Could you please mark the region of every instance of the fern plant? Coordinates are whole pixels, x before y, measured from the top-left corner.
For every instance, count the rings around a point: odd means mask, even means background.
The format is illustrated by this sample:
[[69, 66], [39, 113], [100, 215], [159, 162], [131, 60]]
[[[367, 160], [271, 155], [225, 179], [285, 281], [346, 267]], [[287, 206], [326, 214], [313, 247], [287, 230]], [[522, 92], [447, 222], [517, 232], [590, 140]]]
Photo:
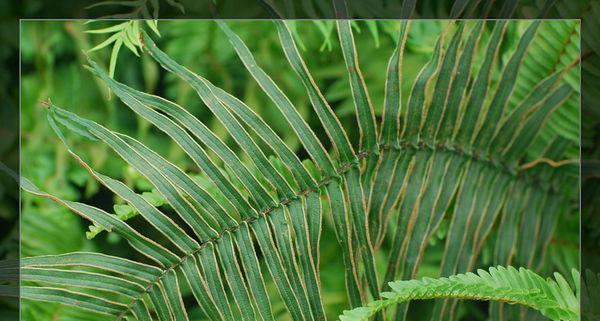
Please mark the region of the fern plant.
[[[275, 320], [273, 302], [281, 302], [292, 320], [326, 320], [320, 276], [320, 244], [322, 223], [331, 222], [338, 242], [349, 306], [357, 309], [373, 298], [384, 305], [404, 300], [403, 281], [391, 284], [396, 294], [380, 294], [383, 285], [395, 279], [415, 278], [429, 243], [446, 221], [445, 246], [439, 273], [444, 277], [474, 269], [487, 246], [494, 263], [540, 269], [557, 221], [568, 209], [576, 179], [562, 158], [576, 141], [556, 130], [543, 138], [549, 142], [540, 153], [530, 151], [552, 112], [569, 107], [565, 102], [578, 98], [576, 90], [564, 78], [577, 76], [578, 56], [546, 75], [520, 99], [514, 97], [524, 59], [541, 26], [553, 22], [464, 21], [448, 22], [438, 38], [430, 58], [412, 83], [409, 97], [402, 96], [404, 47], [411, 27], [408, 21], [398, 23], [397, 45], [388, 61], [382, 117], [377, 117], [360, 66], [350, 20], [338, 20], [336, 26], [360, 134], [354, 142], [309, 71], [287, 22], [274, 20], [284, 54], [302, 84], [326, 136], [319, 137], [276, 82], [260, 66], [244, 42], [225, 22], [216, 21], [245, 67], [297, 137], [308, 159], [301, 159], [251, 106], [169, 57], [144, 30], [140, 32], [144, 49], [167, 71], [184, 80], [229, 133], [237, 147], [249, 157], [247, 162], [203, 123], [183, 107], [164, 98], [136, 90], [116, 80], [90, 59], [88, 69], [103, 81], [126, 106], [174, 140], [211, 182], [210, 189], [142, 142], [47, 102], [47, 121], [73, 157], [100, 183], [128, 204], [127, 213], [112, 214], [99, 207], [60, 198], [22, 178], [23, 190], [58, 202], [103, 230], [121, 235], [145, 259], [133, 260], [99, 253], [81, 252], [22, 259], [22, 298], [72, 305], [108, 316], [112, 320], [189, 320], [187, 297], [193, 297], [208, 320]], [[107, 145], [150, 182], [162, 199], [158, 205], [122, 182], [96, 171], [79, 155], [67, 132]], [[490, 294], [485, 273], [478, 278], [471, 275], [407, 285], [426, 285], [440, 290], [456, 280], [477, 283], [473, 296]], [[433, 305], [433, 320], [449, 320], [455, 317], [456, 301], [439, 300]], [[542, 311], [553, 318], [540, 294], [528, 288], [512, 293], [517, 299], [535, 294]], [[371, 313], [380, 320], [393, 313], [402, 321], [409, 308], [405, 302], [392, 311]], [[537, 281], [528, 270], [506, 270], [503, 275]], [[496, 321], [505, 318], [504, 305], [491, 305], [490, 314]], [[272, 279], [275, 290], [266, 285]]]
[[[545, 316], [553, 320], [579, 320], [579, 300], [569, 284], [562, 275], [555, 273], [555, 280], [550, 279], [546, 280], [530, 270], [522, 268], [518, 270], [512, 267], [505, 268], [500, 266], [490, 268], [489, 271], [479, 270], [477, 274], [471, 273], [454, 275], [447, 278], [400, 281], [390, 282], [389, 285], [393, 292], [383, 292], [384, 299], [372, 302], [366, 307], [362, 307], [347, 311], [340, 317], [340, 321], [358, 321], [367, 320], [385, 307], [405, 301], [441, 298], [452, 298], [476, 300], [492, 300], [528, 306], [539, 311]], [[580, 280], [579, 273], [573, 270], [573, 282], [578, 285]]]

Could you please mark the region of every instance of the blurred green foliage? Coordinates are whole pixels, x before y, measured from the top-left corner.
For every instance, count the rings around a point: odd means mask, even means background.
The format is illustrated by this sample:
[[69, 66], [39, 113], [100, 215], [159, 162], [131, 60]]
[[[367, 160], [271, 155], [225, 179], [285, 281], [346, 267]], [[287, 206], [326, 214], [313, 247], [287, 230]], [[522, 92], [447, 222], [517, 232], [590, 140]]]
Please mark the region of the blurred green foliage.
[[[133, 216], [129, 209], [109, 192], [99, 186], [77, 162], [73, 160], [49, 127], [40, 99], [48, 99], [84, 117], [98, 121], [108, 127], [138, 139], [188, 172], [197, 174], [197, 168], [169, 138], [136, 116], [117, 99], [111, 98], [108, 89], [83, 68], [86, 51], [107, 39], [108, 34], [89, 34], [85, 30], [110, 27], [120, 22], [97, 21], [88, 26], [82, 21], [26, 21], [21, 24], [22, 92], [22, 175], [44, 190], [56, 191], [58, 197], [81, 201], [124, 216]], [[216, 24], [210, 21], [159, 21], [160, 38], [155, 39], [169, 56], [244, 101], [265, 119], [293, 150], [298, 150], [299, 143], [296, 136], [287, 131], [285, 124], [271, 102], [250, 77]], [[142, 260], [116, 234], [88, 230], [89, 223], [50, 201], [24, 193], [22, 216], [22, 255], [27, 256], [93, 250]], [[296, 21], [293, 31], [299, 41], [304, 58], [315, 79], [347, 130], [352, 142], [358, 141], [351, 95], [347, 82], [347, 74], [332, 21]], [[113, 77], [135, 88], [167, 98], [185, 107], [235, 150], [236, 145], [191, 88], [173, 74], [164, 73], [144, 52], [138, 57], [129, 50], [120, 50]], [[245, 40], [258, 62], [285, 92], [318, 135], [326, 135], [315, 115], [311, 115], [308, 100], [298, 78], [289, 66], [282, 51], [274, 25], [268, 21], [254, 21], [250, 28], [243, 22], [231, 21], [230, 25]], [[397, 21], [360, 21], [353, 25], [362, 70], [377, 116], [381, 116], [386, 65], [396, 43]], [[334, 319], [346, 304], [342, 266], [330, 222], [325, 222], [321, 245], [321, 275], [324, 301], [329, 318]], [[447, 20], [414, 22], [408, 38], [403, 69], [403, 99], [406, 100], [413, 80], [431, 54], [437, 36]], [[147, 182], [135, 171], [101, 144], [78, 139], [77, 150], [99, 172], [123, 181], [151, 198], [156, 196]], [[572, 216], [564, 218], [548, 255], [546, 270], [557, 270], [567, 274], [570, 268], [577, 266], [578, 218], [575, 203]], [[54, 305], [24, 302], [24, 320], [97, 320], [95, 315]], [[418, 276], [435, 276], [442, 257], [445, 234], [442, 227], [428, 250]], [[107, 47], [88, 53], [108, 70], [112, 50]], [[465, 304], [462, 309], [472, 309], [468, 315], [486, 318], [477, 304]], [[493, 244], [483, 250], [481, 266], [488, 266]], [[192, 320], [202, 320], [201, 312], [192, 310], [189, 315]], [[509, 42], [500, 49], [507, 53], [514, 49], [514, 43]], [[274, 310], [283, 314], [283, 303], [274, 301]], [[518, 40], [519, 27], [508, 30]], [[377, 260], [383, 271], [385, 260]], [[385, 255], [386, 244], [378, 255]]]

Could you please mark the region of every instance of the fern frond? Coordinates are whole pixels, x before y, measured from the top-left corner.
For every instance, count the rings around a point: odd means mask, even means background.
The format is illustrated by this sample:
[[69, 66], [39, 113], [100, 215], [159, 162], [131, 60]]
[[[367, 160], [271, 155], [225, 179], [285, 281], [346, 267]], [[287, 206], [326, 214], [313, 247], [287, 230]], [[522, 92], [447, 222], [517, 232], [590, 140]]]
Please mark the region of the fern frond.
[[[114, 76], [118, 55], [123, 44], [133, 53], [139, 57], [138, 51], [144, 50], [141, 42], [140, 31], [143, 29], [139, 20], [130, 20], [107, 27], [98, 29], [89, 29], [84, 32], [91, 34], [113, 34], [99, 44], [88, 50], [87, 52], [91, 52], [99, 50], [112, 44], [109, 66], [109, 74], [111, 78]], [[104, 17], [108, 18], [125, 19], [123, 18], [136, 19], [143, 18], [147, 27], [151, 29], [157, 36], [161, 36], [158, 27], [158, 17], [160, 5], [159, 0], [148, 0], [118, 1], [109, 0], [103, 1], [90, 5], [85, 9], [90, 9], [103, 6], [119, 6], [132, 8], [129, 13], [113, 15]], [[166, 0], [167, 4], [178, 9], [185, 14], [185, 9], [183, 5], [174, 0]], [[151, 4], [154, 10], [151, 16], [149, 6]], [[92, 23], [96, 20], [91, 20], [86, 23]]]
[[[112, 45], [109, 66], [109, 73], [110, 77], [114, 77], [114, 74], [119, 53], [123, 44], [134, 54], [139, 57], [138, 51], [141, 51], [143, 47], [140, 38], [140, 21], [136, 20], [131, 20], [114, 25], [106, 28], [85, 30], [86, 33], [95, 34], [112, 34], [105, 40], [87, 51], [88, 53], [99, 50]], [[158, 30], [153, 28], [153, 29], [158, 35]]]
[[[537, 310], [547, 317], [553, 320], [569, 320], [573, 321], [579, 319], [579, 303], [578, 296], [561, 275], [556, 272], [553, 279], [549, 278], [545, 280], [534, 272], [524, 268], [516, 269], [512, 267], [507, 268], [499, 266], [491, 268], [487, 271], [478, 269], [477, 274], [473, 273], [460, 274], [436, 279], [426, 278], [420, 280], [398, 281], [390, 282], [389, 286], [393, 291], [382, 293], [384, 299], [371, 302], [367, 306], [345, 311], [340, 317], [340, 321], [365, 321], [378, 312], [390, 306], [406, 301], [445, 298], [473, 300], [498, 301], [526, 306]], [[578, 282], [579, 274], [574, 272], [574, 281]]]
[[[233, 141], [225, 141], [183, 106], [166, 99], [140, 91], [114, 79], [90, 58], [88, 69], [108, 86], [126, 107], [168, 136], [200, 170], [204, 183], [140, 141], [48, 102], [48, 123], [76, 161], [121, 201], [114, 214], [88, 204], [65, 200], [40, 189], [27, 180], [22, 181], [23, 190], [59, 202], [92, 223], [95, 231], [104, 230], [121, 235], [150, 265], [113, 257], [80, 253], [23, 260], [28, 298], [77, 305], [122, 320], [188, 320], [188, 311], [182, 301], [183, 289], [189, 288], [200, 309], [211, 320], [273, 321], [272, 299], [283, 304], [293, 321], [326, 321], [319, 269], [319, 251], [324, 213], [330, 214], [335, 236], [339, 243], [350, 307], [360, 307], [368, 296], [381, 298], [377, 261], [382, 246], [390, 246], [384, 284], [397, 278], [412, 279], [417, 274], [429, 242], [444, 222], [449, 222], [440, 268], [441, 277], [473, 269], [485, 244], [495, 241], [494, 264], [525, 266], [533, 270], [539, 267], [560, 215], [571, 196], [560, 187], [573, 180], [559, 168], [523, 168], [531, 143], [539, 136], [549, 116], [575, 95], [562, 67], [544, 77], [520, 98], [513, 98], [523, 61], [545, 22], [447, 22], [429, 58], [411, 84], [402, 76], [404, 49], [410, 31], [406, 21], [397, 29], [397, 44], [387, 66], [383, 120], [377, 119], [359, 63], [352, 22], [339, 21], [337, 30], [355, 116], [350, 121], [357, 129], [345, 127], [311, 74], [298, 47], [293, 29], [286, 21], [275, 22], [283, 52], [306, 93], [316, 116], [327, 136], [320, 137], [275, 80], [259, 65], [252, 52], [228, 22], [217, 22], [251, 78], [282, 115], [280, 125], [298, 138], [300, 150], [294, 151], [251, 106], [166, 54], [147, 32], [141, 31], [142, 46], [158, 64], [190, 86]], [[411, 299], [440, 298], [494, 299], [536, 307], [548, 316], [572, 318], [575, 305], [562, 278], [546, 282], [529, 270], [493, 268], [489, 271], [432, 280], [391, 282], [392, 291], [367, 307], [346, 314], [364, 319], [397, 302], [397, 319], [402, 319]], [[133, 187], [93, 169], [77, 150], [67, 131], [107, 146], [149, 182], [157, 194], [154, 199], [137, 193]], [[544, 158], [559, 160], [570, 144], [562, 138], [541, 153]], [[524, 35], [505, 50], [507, 25], [525, 26]], [[433, 318], [443, 315], [453, 319], [453, 306], [438, 300], [433, 309]], [[413, 11], [414, 1], [405, 1], [404, 12]], [[132, 224], [130, 216], [135, 215], [147, 225]], [[350, 132], [359, 132], [358, 141], [352, 141]], [[277, 291], [268, 292], [270, 280]], [[504, 56], [509, 63], [499, 69]], [[402, 94], [403, 87], [409, 88], [408, 96]]]

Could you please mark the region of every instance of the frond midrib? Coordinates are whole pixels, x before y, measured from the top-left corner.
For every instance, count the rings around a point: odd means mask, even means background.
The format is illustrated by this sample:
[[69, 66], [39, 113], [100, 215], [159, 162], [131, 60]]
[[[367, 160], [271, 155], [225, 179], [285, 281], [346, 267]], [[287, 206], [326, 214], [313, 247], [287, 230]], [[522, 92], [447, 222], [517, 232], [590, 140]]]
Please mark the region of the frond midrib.
[[402, 142], [396, 145], [388, 144], [379, 144], [379, 151], [393, 149], [399, 151], [408, 150], [421, 151], [425, 150], [446, 152], [475, 161], [496, 169], [504, 174], [523, 181], [527, 185], [541, 190], [546, 193], [560, 193], [559, 189], [552, 185], [550, 182], [535, 175], [531, 175], [519, 169], [517, 164], [510, 164], [501, 160], [484, 156], [478, 151], [469, 151], [461, 146], [457, 145], [448, 146], [440, 144], [433, 146], [428, 144], [424, 141], [420, 141], [415, 144], [412, 143]]

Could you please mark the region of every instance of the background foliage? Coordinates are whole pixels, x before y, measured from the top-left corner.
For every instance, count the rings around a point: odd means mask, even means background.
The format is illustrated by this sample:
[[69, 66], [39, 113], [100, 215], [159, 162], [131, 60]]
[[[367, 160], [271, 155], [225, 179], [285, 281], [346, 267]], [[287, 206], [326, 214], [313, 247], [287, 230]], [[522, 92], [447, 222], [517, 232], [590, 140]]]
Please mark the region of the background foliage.
[[[111, 98], [107, 88], [82, 67], [85, 58], [81, 50], [88, 50], [105, 39], [107, 35], [85, 34], [90, 26], [77, 21], [28, 22], [22, 24], [22, 120], [23, 140], [22, 151], [23, 175], [45, 190], [58, 191], [61, 198], [82, 201], [113, 212], [115, 202], [110, 193], [100, 187], [68, 154], [51, 130], [37, 100], [49, 97], [59, 106], [70, 106], [70, 110], [142, 141], [191, 173], [196, 169], [172, 142], [136, 116], [117, 99]], [[286, 132], [285, 127], [269, 100], [249, 77], [224, 36], [214, 23], [194, 21], [159, 22], [159, 46], [178, 62], [205, 76], [219, 86], [253, 106], [294, 150], [299, 146], [295, 135]], [[50, 201], [24, 194], [23, 203], [22, 256], [28, 256], [86, 250], [98, 251], [132, 258], [136, 256], [116, 234], [102, 232], [90, 240], [85, 236], [90, 227], [83, 220]], [[301, 40], [304, 59], [353, 141], [358, 141], [350, 90], [347, 85], [346, 70], [334, 30], [325, 23], [301, 22], [296, 25], [297, 40]], [[138, 58], [128, 50], [121, 50], [114, 77], [136, 89], [166, 97], [185, 107], [205, 123], [226, 142], [231, 140], [197, 97], [194, 91], [175, 75], [166, 73], [144, 53]], [[269, 22], [252, 22], [252, 28], [244, 27], [244, 22], [230, 22], [232, 27], [247, 43], [257, 60], [282, 88], [319, 135], [326, 135], [315, 116], [311, 118], [309, 102], [293, 71], [289, 68], [282, 53], [274, 26]], [[368, 85], [377, 116], [381, 116], [386, 63], [394, 48], [397, 23], [382, 21], [377, 23], [361, 22], [355, 24], [355, 39], [365, 80]], [[529, 51], [523, 73], [528, 73], [529, 77], [522, 77], [516, 88], [526, 94], [527, 89], [550, 73], [565, 66], [577, 52], [564, 52], [570, 42], [579, 40], [579, 25], [566, 23], [558, 27], [552, 24], [543, 24], [538, 37]], [[328, 315], [333, 320], [347, 305], [341, 263], [331, 224], [324, 224], [321, 254], [321, 275], [324, 300]], [[404, 100], [408, 95], [410, 84], [432, 53], [435, 40], [447, 21], [414, 22], [409, 35], [404, 61]], [[578, 235], [577, 204], [572, 204], [571, 215], [562, 218], [544, 268], [545, 272], [557, 270], [568, 276], [570, 268], [578, 266]], [[98, 171], [124, 181], [142, 191], [152, 193], [151, 188], [131, 168], [100, 145], [81, 142], [77, 147]], [[577, 144], [578, 100], [565, 113], [553, 116], [546, 132], [529, 152], [533, 161], [550, 140], [548, 132], [555, 133]], [[23, 313], [27, 320], [94, 320], [92, 315], [69, 308], [27, 302]], [[425, 257], [419, 276], [437, 276], [445, 235], [442, 228]], [[477, 304], [461, 305], [461, 313], [471, 320], [484, 320], [487, 309]], [[93, 52], [92, 57], [103, 62], [108, 71], [110, 50], [104, 49]], [[522, 24], [513, 24], [509, 30], [509, 39], [518, 40], [524, 29]], [[501, 49], [500, 57], [505, 61], [514, 48], [516, 42], [507, 42]], [[485, 248], [479, 266], [488, 266], [493, 248]], [[578, 145], [573, 143], [568, 155], [573, 158], [578, 156]], [[109, 27], [115, 23], [95, 22], [93, 28]], [[578, 91], [578, 75], [569, 80]], [[553, 63], [538, 61], [541, 53]], [[274, 310], [284, 313], [281, 305]]]

